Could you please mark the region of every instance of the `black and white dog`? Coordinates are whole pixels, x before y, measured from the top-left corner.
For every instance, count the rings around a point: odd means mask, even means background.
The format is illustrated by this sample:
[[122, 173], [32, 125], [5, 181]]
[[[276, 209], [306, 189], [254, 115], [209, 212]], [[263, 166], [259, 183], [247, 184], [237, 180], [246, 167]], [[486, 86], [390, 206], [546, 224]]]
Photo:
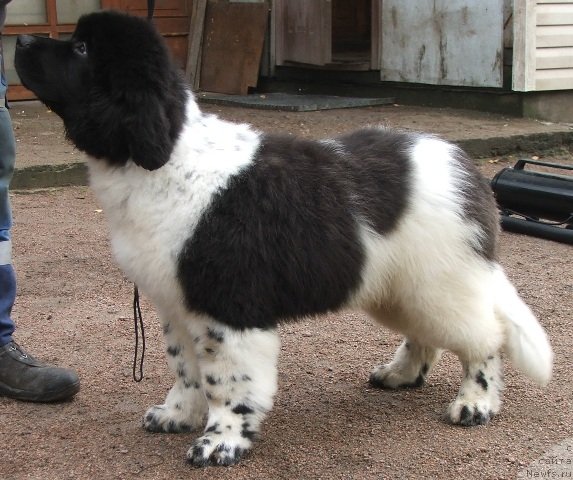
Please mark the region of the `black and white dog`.
[[551, 379], [552, 353], [545, 333], [496, 262], [497, 210], [488, 185], [461, 150], [430, 135], [371, 128], [321, 142], [267, 134], [202, 113], [173, 63], [160, 36], [148, 21], [113, 12], [100, 12], [82, 17], [69, 42], [23, 35], [17, 40], [16, 67], [22, 82], [63, 119], [69, 140], [88, 154], [91, 184], [108, 217], [115, 256], [121, 267], [154, 303], [163, 322], [168, 360], [177, 380], [162, 404], [149, 408], [142, 421], [149, 431], [181, 432], [207, 425], [188, 451], [188, 459], [195, 465], [230, 465], [251, 447], [277, 390], [278, 323], [346, 308], [361, 309], [405, 337], [392, 362], [374, 368], [370, 382], [380, 388], [421, 387], [443, 348], [456, 353], [465, 371], [459, 393], [447, 413], [453, 423], [465, 425], [485, 424], [499, 411], [502, 382], [501, 349], [526, 374], [543, 385]]

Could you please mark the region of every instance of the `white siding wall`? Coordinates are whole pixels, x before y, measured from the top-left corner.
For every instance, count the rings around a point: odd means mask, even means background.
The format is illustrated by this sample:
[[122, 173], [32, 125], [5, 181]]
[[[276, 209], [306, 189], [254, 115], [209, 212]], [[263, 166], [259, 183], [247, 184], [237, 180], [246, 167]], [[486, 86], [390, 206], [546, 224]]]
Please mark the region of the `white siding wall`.
[[515, 0], [514, 9], [514, 34], [513, 89], [519, 91], [533, 91], [573, 89], [573, 0]]

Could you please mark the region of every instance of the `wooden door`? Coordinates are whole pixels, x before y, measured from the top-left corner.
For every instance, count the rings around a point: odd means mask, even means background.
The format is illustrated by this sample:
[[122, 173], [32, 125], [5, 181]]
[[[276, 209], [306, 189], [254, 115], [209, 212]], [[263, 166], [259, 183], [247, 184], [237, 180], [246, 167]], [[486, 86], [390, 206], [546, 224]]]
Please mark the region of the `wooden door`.
[[[185, 68], [187, 59], [188, 41], [192, 0], [155, 0], [154, 22], [158, 29], [164, 37], [178, 65], [183, 69]], [[147, 0], [101, 0], [101, 5], [103, 9], [111, 9], [120, 10], [133, 15], [143, 16], [147, 16]]]
[[503, 0], [383, 0], [382, 5], [381, 80], [446, 85], [461, 85], [479, 87], [501, 87], [503, 82]]
[[275, 0], [274, 5], [275, 10], [276, 40], [276, 65], [282, 65], [286, 62], [292, 62], [315, 65], [324, 65], [331, 62], [332, 58], [332, 0]]

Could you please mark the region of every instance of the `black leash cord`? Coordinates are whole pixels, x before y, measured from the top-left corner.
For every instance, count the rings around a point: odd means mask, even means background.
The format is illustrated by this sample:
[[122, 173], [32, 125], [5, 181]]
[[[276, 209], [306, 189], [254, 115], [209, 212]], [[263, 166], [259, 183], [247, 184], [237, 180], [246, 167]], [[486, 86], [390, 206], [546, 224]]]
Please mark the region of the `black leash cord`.
[[[135, 382], [140, 382], [144, 379], [143, 368], [146, 344], [145, 346], [145, 333], [140, 304], [138, 287], [134, 284], [133, 312], [134, 318], [135, 342], [133, 365], [133, 378]], [[147, 0], [147, 8], [148, 12], [147, 19], [152, 22], [154, 12], [155, 0]], [[139, 347], [139, 332], [141, 329], [142, 349], [139, 365], [139, 373], [137, 370]]]
[[151, 21], [153, 17], [155, 5], [155, 0], [147, 0], [147, 8], [148, 12], [147, 19]]
[[[139, 298], [139, 294], [137, 285], [134, 285], [134, 293], [133, 308], [134, 318], [135, 340], [135, 348], [133, 364], [133, 378], [135, 382], [141, 382], [144, 377], [143, 368], [146, 344], [145, 346], [145, 333]], [[137, 373], [137, 368], [139, 348], [139, 332], [141, 329], [142, 349], [139, 365], [139, 373]]]
[[[140, 382], [144, 379], [143, 369], [145, 350], [145, 333], [139, 298], [138, 286], [134, 284], [134, 292], [133, 309], [134, 319], [135, 341], [135, 347], [133, 363], [133, 378], [135, 382]], [[153, 18], [155, 5], [155, 0], [147, 0], [147, 19], [152, 22]], [[139, 349], [139, 330], [141, 330], [142, 350], [139, 366], [139, 372], [137, 372], [137, 364]]]

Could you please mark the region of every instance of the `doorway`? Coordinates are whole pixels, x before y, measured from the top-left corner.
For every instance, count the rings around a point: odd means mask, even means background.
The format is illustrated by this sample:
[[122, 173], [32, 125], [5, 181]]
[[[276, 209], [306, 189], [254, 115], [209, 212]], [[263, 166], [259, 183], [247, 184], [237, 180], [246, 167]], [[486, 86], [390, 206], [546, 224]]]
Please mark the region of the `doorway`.
[[361, 71], [379, 69], [378, 51], [379, 37], [379, 0], [355, 0], [351, 2], [344, 0], [275, 0], [274, 6], [275, 64], [281, 66], [295, 66], [338, 70]]

